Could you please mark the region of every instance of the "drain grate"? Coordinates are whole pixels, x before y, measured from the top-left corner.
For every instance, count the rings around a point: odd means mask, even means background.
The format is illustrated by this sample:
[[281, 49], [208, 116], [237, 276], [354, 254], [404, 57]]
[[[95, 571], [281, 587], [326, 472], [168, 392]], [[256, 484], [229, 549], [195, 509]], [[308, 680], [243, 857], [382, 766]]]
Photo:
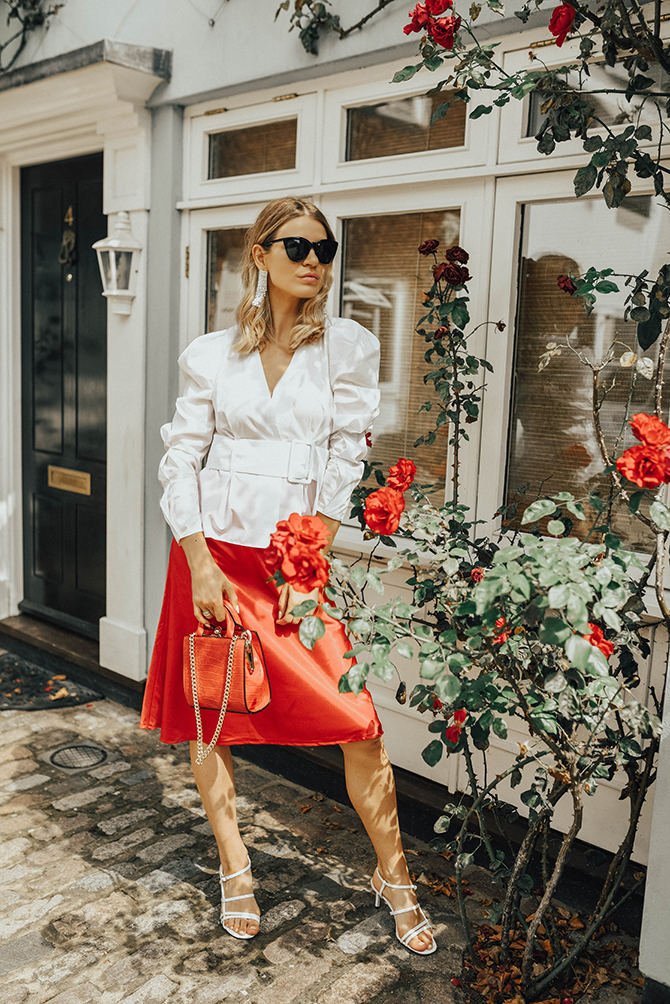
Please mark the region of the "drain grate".
[[104, 762], [107, 758], [107, 752], [101, 748], [89, 745], [69, 745], [52, 753], [49, 759], [54, 766], [65, 769], [76, 770], [95, 766]]

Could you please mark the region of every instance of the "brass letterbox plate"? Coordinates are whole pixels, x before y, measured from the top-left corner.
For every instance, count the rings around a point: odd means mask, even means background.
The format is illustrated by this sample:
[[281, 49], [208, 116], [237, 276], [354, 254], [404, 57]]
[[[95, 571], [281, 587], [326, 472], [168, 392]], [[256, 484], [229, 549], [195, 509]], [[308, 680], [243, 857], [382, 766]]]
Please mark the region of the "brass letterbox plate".
[[48, 465], [48, 483], [49, 487], [80, 494], [90, 496], [91, 492], [91, 477], [90, 473]]

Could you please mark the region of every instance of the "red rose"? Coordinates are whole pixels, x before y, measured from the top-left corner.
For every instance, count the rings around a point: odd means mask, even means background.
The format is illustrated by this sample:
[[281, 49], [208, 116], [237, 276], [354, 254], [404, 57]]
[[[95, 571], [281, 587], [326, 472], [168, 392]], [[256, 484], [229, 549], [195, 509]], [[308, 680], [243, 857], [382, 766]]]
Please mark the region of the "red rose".
[[408, 13], [412, 21], [409, 24], [404, 26], [403, 31], [406, 34], [423, 30], [427, 25], [430, 19], [426, 7], [425, 3], [418, 3], [413, 10]]
[[495, 627], [501, 632], [493, 638], [493, 644], [502, 644], [510, 637], [511, 631], [500, 631], [506, 624], [506, 619], [503, 617], [496, 619]]
[[485, 570], [481, 567], [476, 567], [471, 570], [470, 576], [471, 580], [476, 583], [480, 582], [484, 578]]
[[457, 15], [449, 15], [449, 16], [430, 21], [428, 25], [428, 30], [435, 42], [443, 48], [449, 50], [453, 49], [454, 39], [454, 34], [459, 30], [461, 23], [461, 18]]
[[469, 253], [459, 246], [456, 245], [446, 250], [445, 255], [445, 259], [462, 263], [467, 264], [469, 260]]
[[630, 422], [631, 428], [635, 437], [644, 443], [651, 446], [660, 448], [670, 443], [670, 429], [666, 424], [656, 417], [641, 413], [633, 416]]
[[612, 655], [614, 648], [613, 643], [605, 639], [601, 628], [590, 621], [588, 625], [591, 629], [591, 634], [584, 636], [585, 640], [598, 649], [608, 658]]
[[329, 530], [320, 518], [316, 516], [301, 516], [297, 513], [292, 513], [288, 520], [279, 521], [276, 530], [271, 536], [270, 546], [273, 552], [272, 556], [277, 563], [282, 560], [291, 546], [297, 543], [302, 544], [317, 551], [324, 547], [329, 537]]
[[461, 732], [460, 726], [452, 725], [445, 730], [445, 736], [448, 741], [456, 744], [459, 740]]
[[421, 244], [418, 249], [419, 254], [426, 256], [435, 252], [440, 243], [439, 240], [434, 239], [430, 239]]
[[567, 275], [561, 275], [557, 277], [557, 284], [559, 288], [568, 293], [573, 294], [576, 290], [576, 286], [572, 279]]
[[445, 12], [449, 8], [453, 6], [453, 0], [425, 0], [425, 6], [429, 14], [434, 17], [437, 17]]
[[412, 461], [405, 458], [400, 458], [397, 463], [389, 469], [389, 474], [386, 480], [386, 485], [390, 488], [403, 492], [407, 490], [413, 481], [416, 473], [416, 466]]
[[616, 462], [617, 469], [630, 481], [636, 484], [641, 488], [656, 488], [662, 483], [670, 483], [670, 459], [665, 453], [653, 446], [644, 444], [628, 448]]
[[440, 326], [435, 330], [434, 335], [434, 340], [439, 340], [446, 336], [449, 332], [449, 328], [445, 326]]
[[311, 547], [303, 543], [296, 543], [289, 547], [282, 560], [281, 569], [284, 578], [296, 591], [308, 593], [317, 588], [321, 588], [328, 583], [329, 564], [325, 557]]
[[442, 279], [452, 285], [464, 285], [472, 278], [467, 268], [456, 262], [450, 262], [448, 261], [434, 266], [433, 273], [435, 281]]
[[373, 532], [385, 535], [393, 534], [398, 528], [400, 519], [405, 507], [404, 495], [400, 492], [389, 487], [383, 487], [367, 496], [364, 515], [367, 524]]
[[574, 8], [568, 4], [561, 4], [553, 11], [549, 26], [550, 33], [556, 37], [556, 43], [557, 47], [561, 47], [572, 27], [575, 18], [576, 12]]
[[365, 436], [365, 442], [368, 449], [372, 448], [372, 438], [371, 433], [370, 431], [366, 431]]
[[434, 696], [432, 704], [432, 710], [436, 712], [442, 709], [443, 705], [442, 701], [438, 698]]
[[454, 710], [453, 718], [455, 723], [461, 726], [463, 725], [467, 717], [467, 711], [464, 709], [460, 709], [455, 711]]

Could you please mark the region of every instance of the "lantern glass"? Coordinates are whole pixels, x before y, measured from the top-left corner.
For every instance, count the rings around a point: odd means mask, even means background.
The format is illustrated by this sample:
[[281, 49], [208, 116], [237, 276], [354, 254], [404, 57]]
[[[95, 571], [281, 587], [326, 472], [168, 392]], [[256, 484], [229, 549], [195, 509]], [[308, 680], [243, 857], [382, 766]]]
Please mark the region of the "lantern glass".
[[122, 251], [115, 251], [116, 279], [116, 288], [118, 292], [130, 290], [131, 267], [133, 252], [124, 250]]
[[110, 251], [106, 250], [100, 250], [99, 255], [101, 266], [104, 288], [105, 291], [112, 289], [111, 274]]

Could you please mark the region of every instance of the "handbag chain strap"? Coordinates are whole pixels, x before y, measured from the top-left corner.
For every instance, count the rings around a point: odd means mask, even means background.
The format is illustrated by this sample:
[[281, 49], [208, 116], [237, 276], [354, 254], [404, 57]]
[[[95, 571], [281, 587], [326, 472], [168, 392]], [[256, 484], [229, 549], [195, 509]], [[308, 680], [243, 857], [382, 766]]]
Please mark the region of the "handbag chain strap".
[[232, 671], [236, 640], [234, 636], [231, 640], [226, 671], [226, 681], [222, 704], [216, 728], [212, 739], [208, 746], [204, 747], [201, 715], [197, 692], [197, 681], [195, 661], [194, 639], [196, 635], [190, 634], [189, 639], [190, 666], [193, 700], [197, 731], [197, 748], [196, 761], [197, 765], [202, 765], [209, 754], [215, 746], [220, 735], [227, 709], [232, 679]]

